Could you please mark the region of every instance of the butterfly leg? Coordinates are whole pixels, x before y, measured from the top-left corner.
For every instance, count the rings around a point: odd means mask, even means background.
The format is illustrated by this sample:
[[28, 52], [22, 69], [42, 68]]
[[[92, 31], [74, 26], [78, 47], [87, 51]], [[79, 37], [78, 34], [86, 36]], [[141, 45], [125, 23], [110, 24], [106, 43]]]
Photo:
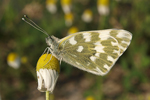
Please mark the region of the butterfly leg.
[[60, 64], [61, 66], [62, 57], [60, 60]]
[[42, 55], [46, 53], [47, 50], [47, 55], [50, 51], [49, 47], [47, 47], [42, 54]]

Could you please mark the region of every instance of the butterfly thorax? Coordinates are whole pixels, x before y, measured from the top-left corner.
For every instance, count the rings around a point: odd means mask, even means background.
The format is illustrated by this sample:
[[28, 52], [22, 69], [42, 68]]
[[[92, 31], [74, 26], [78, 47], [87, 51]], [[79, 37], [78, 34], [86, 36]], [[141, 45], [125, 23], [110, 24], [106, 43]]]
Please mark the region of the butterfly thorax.
[[58, 49], [58, 43], [59, 39], [53, 36], [50, 36], [46, 38], [46, 42], [49, 47], [50, 52], [59, 60], [62, 58], [58, 55], [60, 55], [60, 51]]

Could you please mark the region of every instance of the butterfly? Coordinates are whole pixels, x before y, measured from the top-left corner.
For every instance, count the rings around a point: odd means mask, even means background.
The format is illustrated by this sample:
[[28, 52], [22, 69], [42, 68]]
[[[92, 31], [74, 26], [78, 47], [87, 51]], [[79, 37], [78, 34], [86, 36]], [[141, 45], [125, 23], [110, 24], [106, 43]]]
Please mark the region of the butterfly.
[[132, 38], [132, 34], [129, 32], [125, 30], [121, 29], [110, 29], [102, 30], [88, 31], [78, 32], [67, 36], [61, 39], [58, 39], [58, 38], [54, 36], [50, 36], [42, 29], [26, 16], [25, 17], [31, 22], [27, 22], [23, 17], [22, 19], [26, 22], [40, 31], [44, 33], [49, 36], [46, 38], [46, 42], [49, 47], [47, 47], [50, 52], [51, 52], [53, 56], [55, 56], [58, 60], [63, 61], [73, 66], [85, 71], [98, 75], [102, 75], [102, 76], [107, 74], [116, 62], [118, 59], [124, 52], [127, 49], [131, 42]]
[[106, 29], [106, 30], [86, 31], [82, 32], [78, 32], [65, 37], [61, 39], [59, 39], [53, 36], [50, 36], [46, 38], [46, 43], [47, 43], [49, 47], [48, 47], [53, 56], [55, 56], [58, 60], [63, 61], [73, 66], [85, 71], [98, 75], [104, 75], [108, 73], [113, 66], [117, 60], [129, 46], [132, 38], [132, 34], [129, 32], [125, 30], [119, 29]]

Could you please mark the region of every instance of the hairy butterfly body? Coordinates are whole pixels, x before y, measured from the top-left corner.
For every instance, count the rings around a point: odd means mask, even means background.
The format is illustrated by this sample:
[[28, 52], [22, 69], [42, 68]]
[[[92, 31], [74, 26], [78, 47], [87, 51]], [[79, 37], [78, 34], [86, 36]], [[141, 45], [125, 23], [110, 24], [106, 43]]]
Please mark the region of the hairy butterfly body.
[[48, 36], [50, 37], [46, 38], [46, 43], [50, 46], [48, 47], [50, 51], [56, 58], [74, 66], [85, 71], [98, 75], [104, 75], [108, 73], [117, 60], [123, 53], [126, 50], [130, 43], [132, 38], [132, 34], [129, 32], [125, 30], [111, 29], [106, 29], [108, 30], [87, 31], [75, 33], [68, 36], [62, 39], [59, 39], [53, 36]]

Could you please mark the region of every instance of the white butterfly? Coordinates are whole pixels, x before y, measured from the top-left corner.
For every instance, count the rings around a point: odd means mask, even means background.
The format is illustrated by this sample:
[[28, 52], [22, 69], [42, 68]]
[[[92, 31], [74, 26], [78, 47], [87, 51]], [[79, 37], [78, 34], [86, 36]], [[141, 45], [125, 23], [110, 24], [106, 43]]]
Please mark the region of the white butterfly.
[[56, 57], [58, 60], [63, 61], [85, 71], [98, 75], [104, 75], [108, 73], [119, 57], [120, 57], [130, 44], [132, 38], [132, 34], [129, 32], [125, 30], [119, 29], [109, 29], [105, 30], [89, 31], [75, 33], [65, 37], [66, 38], [60, 39], [59, 39], [53, 36], [50, 36], [48, 34], [25, 15], [25, 19], [26, 18], [31, 22], [29, 22], [23, 18], [22, 19], [26, 22], [40, 31], [44, 33], [49, 36], [47, 37], [46, 39], [46, 43], [47, 43], [49, 47], [48, 48], [52, 55]]
[[132, 34], [130, 32], [123, 30], [112, 29], [108, 29], [106, 30], [88, 31], [75, 33], [64, 38], [63, 39], [59, 39], [53, 36], [48, 36], [50, 37], [46, 38], [46, 43], [48, 44], [50, 52], [59, 60], [65, 61], [65, 62], [74, 66], [85, 71], [98, 75], [104, 75], [108, 73], [117, 60], [123, 53], [126, 50], [130, 43], [132, 38]]

